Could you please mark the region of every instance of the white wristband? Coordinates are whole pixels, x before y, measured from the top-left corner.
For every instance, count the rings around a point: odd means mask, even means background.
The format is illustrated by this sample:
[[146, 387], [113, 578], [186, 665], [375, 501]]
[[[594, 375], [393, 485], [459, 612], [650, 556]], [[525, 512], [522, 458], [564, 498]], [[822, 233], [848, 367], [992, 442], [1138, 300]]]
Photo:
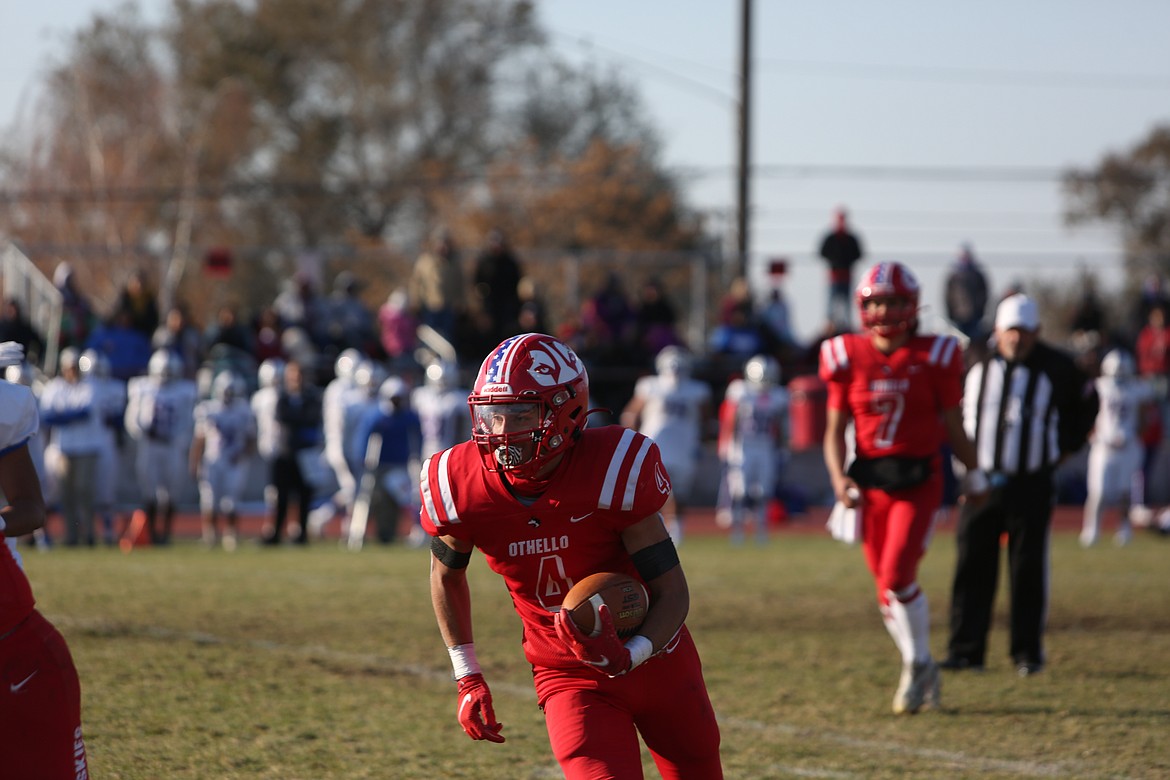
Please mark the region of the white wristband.
[[470, 675], [481, 673], [481, 669], [477, 661], [473, 642], [447, 648], [453, 666], [454, 678], [458, 680]]
[[653, 644], [647, 637], [640, 635], [636, 635], [625, 643], [625, 647], [630, 653], [631, 658], [630, 671], [650, 658], [653, 654]]

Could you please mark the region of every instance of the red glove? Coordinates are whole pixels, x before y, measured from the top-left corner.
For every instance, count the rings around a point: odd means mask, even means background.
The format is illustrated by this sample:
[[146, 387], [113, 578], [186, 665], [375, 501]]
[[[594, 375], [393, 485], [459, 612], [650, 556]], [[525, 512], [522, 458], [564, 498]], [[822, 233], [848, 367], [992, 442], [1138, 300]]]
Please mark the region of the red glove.
[[557, 635], [579, 660], [595, 668], [598, 672], [614, 677], [624, 674], [631, 668], [631, 654], [617, 634], [608, 606], [603, 604], [597, 609], [600, 622], [600, 634], [594, 638], [587, 637], [571, 619], [568, 610], [562, 609], [554, 615], [554, 625]]
[[460, 678], [457, 682], [459, 701], [457, 716], [462, 727], [472, 740], [486, 740], [497, 743], [503, 743], [505, 739], [500, 732], [503, 726], [496, 721], [492, 704], [491, 694], [482, 674], [476, 673]]

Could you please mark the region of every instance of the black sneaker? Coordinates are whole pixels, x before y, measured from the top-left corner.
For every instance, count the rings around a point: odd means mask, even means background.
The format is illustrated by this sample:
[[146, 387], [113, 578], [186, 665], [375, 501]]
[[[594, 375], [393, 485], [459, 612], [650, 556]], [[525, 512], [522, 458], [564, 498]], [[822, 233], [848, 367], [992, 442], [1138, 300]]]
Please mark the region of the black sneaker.
[[984, 664], [972, 662], [969, 658], [951, 655], [937, 665], [942, 669], [952, 671], [973, 671], [980, 672], [984, 670]]

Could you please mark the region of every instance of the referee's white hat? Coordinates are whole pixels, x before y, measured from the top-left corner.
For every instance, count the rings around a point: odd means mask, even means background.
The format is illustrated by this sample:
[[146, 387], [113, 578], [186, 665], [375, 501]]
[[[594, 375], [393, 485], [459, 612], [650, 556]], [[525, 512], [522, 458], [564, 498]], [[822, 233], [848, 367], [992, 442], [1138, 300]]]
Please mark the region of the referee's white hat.
[[998, 306], [995, 319], [995, 329], [1001, 331], [1016, 328], [1031, 331], [1037, 330], [1040, 325], [1039, 313], [1036, 302], [1025, 294], [1019, 293], [1006, 297]]

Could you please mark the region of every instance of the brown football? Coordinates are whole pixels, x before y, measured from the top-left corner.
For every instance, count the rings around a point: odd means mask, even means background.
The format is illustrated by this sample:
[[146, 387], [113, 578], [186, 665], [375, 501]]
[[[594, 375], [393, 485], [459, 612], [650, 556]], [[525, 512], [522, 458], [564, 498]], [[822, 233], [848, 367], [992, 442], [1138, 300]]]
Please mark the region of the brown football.
[[619, 637], [627, 638], [633, 635], [643, 622], [649, 605], [648, 595], [643, 585], [631, 576], [619, 573], [603, 572], [585, 577], [572, 587], [562, 603], [562, 609], [568, 610], [571, 618], [585, 635], [592, 637], [600, 633], [597, 611], [603, 602], [608, 606]]

